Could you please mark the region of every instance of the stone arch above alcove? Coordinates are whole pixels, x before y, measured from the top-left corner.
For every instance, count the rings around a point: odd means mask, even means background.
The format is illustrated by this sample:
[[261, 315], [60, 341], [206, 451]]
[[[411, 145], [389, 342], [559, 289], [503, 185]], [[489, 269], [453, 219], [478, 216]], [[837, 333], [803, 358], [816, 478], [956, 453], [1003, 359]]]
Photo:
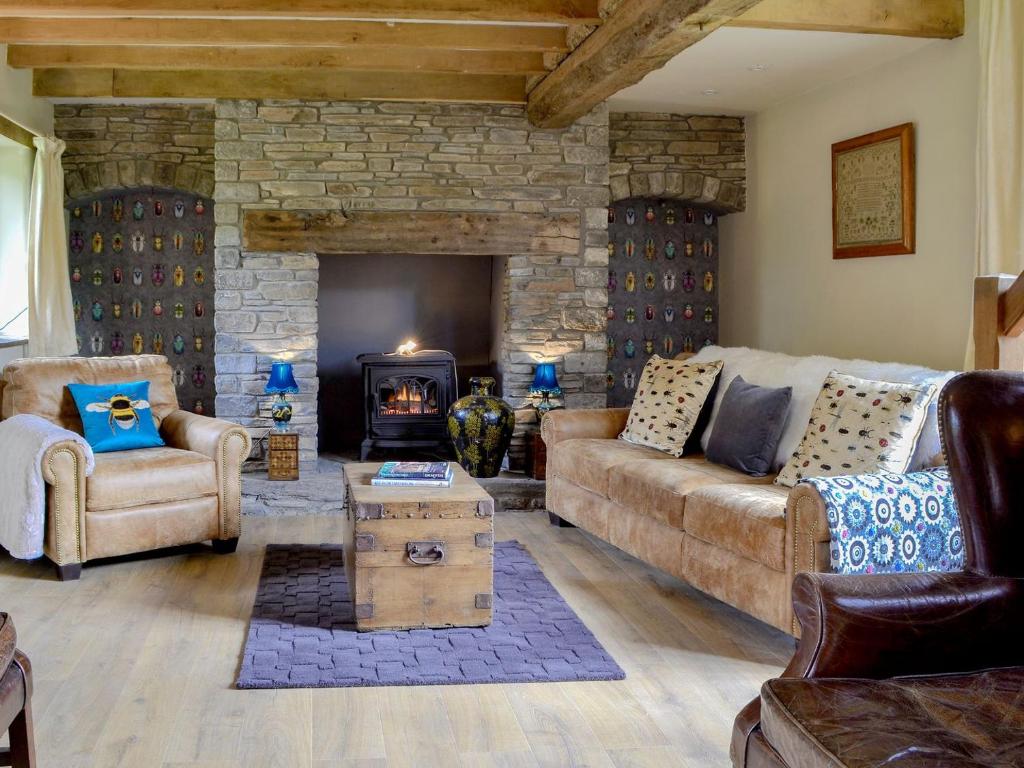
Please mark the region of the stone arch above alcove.
[[70, 200], [102, 192], [140, 187], [171, 188], [209, 198], [213, 197], [214, 185], [214, 175], [211, 171], [192, 165], [141, 159], [80, 163], [65, 172], [65, 196]]
[[610, 177], [611, 198], [613, 202], [635, 197], [650, 197], [674, 199], [707, 207], [721, 214], [743, 211], [744, 207], [744, 189], [739, 185], [702, 172], [652, 171], [648, 172], [631, 170]]

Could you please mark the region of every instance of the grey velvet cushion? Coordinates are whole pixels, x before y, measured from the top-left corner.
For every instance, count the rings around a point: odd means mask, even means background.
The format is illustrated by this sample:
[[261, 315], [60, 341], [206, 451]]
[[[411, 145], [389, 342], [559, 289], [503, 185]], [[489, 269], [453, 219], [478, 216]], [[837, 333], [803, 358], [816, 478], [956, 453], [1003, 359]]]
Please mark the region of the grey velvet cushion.
[[773, 459], [784, 428], [792, 394], [792, 387], [768, 388], [747, 383], [741, 376], [735, 376], [725, 394], [706, 451], [706, 458], [711, 462], [731, 467], [752, 476], [765, 476], [771, 471]]

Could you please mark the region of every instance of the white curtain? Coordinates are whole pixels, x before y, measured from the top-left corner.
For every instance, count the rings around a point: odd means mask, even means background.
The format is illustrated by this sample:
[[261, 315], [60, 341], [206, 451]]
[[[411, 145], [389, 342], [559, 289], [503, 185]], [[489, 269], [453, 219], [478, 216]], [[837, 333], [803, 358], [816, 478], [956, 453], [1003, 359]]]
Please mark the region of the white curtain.
[[1024, 271], [1024, 2], [1020, 0], [983, 0], [980, 4], [980, 53], [981, 57], [977, 169], [977, 274], [982, 275], [1004, 273], [1017, 275]]
[[77, 350], [68, 265], [67, 242], [64, 214], [64, 178], [61, 160], [65, 147], [64, 142], [53, 138], [37, 137], [33, 141], [36, 149], [30, 198], [28, 244], [28, 270], [29, 292], [28, 299], [29, 329], [28, 354], [33, 357], [74, 355]]

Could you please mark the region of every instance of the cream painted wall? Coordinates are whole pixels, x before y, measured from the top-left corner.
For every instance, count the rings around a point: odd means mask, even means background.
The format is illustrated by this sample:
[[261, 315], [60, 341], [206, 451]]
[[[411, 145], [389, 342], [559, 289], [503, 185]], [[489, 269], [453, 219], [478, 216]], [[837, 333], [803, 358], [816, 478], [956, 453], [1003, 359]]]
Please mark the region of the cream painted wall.
[[[747, 121], [748, 202], [746, 212], [723, 217], [720, 229], [722, 259], [721, 342], [800, 354], [822, 354], [917, 363], [945, 369], [962, 369], [970, 319], [974, 260], [976, 95], [978, 71], [977, 0], [967, 0], [966, 35], [952, 41], [934, 41], [916, 52], [868, 72], [767, 109]], [[917, 243], [916, 254], [845, 260], [831, 259], [831, 143], [904, 122], [915, 123], [917, 148]]]
[[32, 97], [32, 76], [30, 70], [12, 69], [6, 65], [7, 53], [7, 45], [0, 45], [0, 114], [39, 134], [51, 135], [53, 131], [53, 106], [45, 100]]

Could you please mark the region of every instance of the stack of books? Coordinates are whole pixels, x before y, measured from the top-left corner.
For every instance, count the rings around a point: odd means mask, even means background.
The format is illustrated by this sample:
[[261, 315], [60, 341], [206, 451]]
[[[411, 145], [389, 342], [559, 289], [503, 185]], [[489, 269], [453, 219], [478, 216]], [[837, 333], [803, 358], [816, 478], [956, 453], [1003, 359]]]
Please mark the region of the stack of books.
[[386, 462], [371, 480], [371, 484], [375, 486], [436, 487], [441, 488], [449, 488], [452, 483], [453, 472], [450, 462]]

